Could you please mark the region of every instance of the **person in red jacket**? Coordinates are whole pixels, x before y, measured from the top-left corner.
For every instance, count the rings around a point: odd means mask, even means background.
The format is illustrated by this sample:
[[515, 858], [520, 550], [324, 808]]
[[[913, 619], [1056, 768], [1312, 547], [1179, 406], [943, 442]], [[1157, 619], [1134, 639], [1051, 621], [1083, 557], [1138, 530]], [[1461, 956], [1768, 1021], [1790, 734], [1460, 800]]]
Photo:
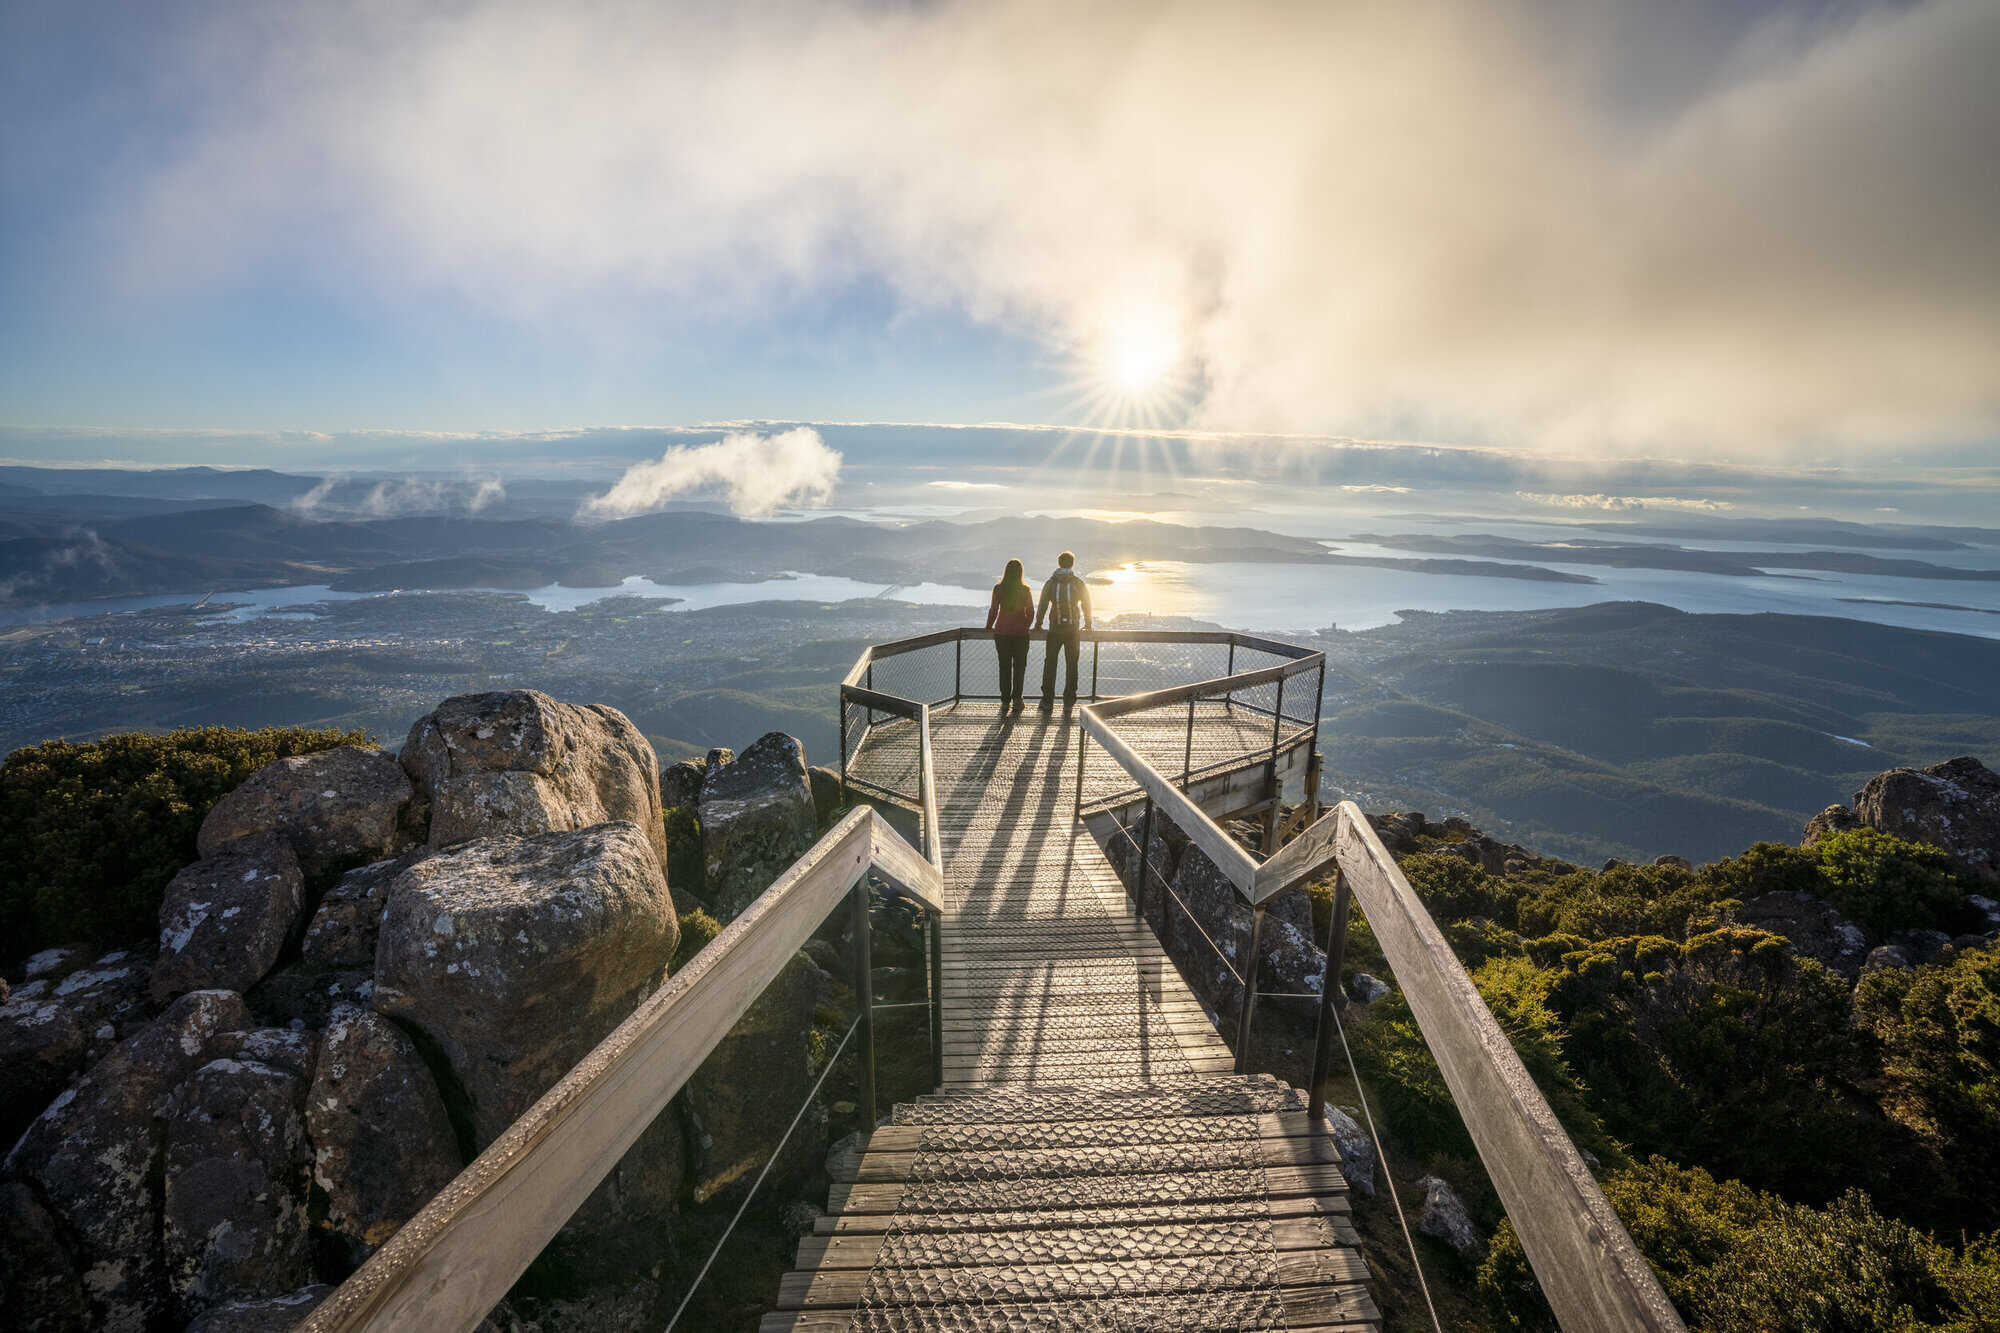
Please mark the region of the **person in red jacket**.
[[1025, 581], [1023, 563], [1018, 559], [1011, 559], [1006, 564], [1001, 581], [994, 586], [985, 627], [993, 631], [999, 666], [999, 685], [1002, 715], [1022, 710], [1030, 628], [1035, 618], [1035, 596]]

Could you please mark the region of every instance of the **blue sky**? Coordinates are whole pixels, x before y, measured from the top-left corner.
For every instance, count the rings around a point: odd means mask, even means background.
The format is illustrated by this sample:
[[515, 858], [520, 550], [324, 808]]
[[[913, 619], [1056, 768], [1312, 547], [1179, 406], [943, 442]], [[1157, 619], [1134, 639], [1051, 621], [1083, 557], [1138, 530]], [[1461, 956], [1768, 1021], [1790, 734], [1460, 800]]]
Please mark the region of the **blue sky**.
[[741, 419], [1152, 424], [1438, 440], [1587, 455], [1887, 463], [1901, 457], [2000, 462], [2000, 189], [1992, 185], [2000, 8], [1982, 0], [1858, 3], [1295, 5], [947, 5], [537, 6], [482, 0], [452, 6], [15, 3], [0, 13], [0, 424], [138, 429], [514, 431]]

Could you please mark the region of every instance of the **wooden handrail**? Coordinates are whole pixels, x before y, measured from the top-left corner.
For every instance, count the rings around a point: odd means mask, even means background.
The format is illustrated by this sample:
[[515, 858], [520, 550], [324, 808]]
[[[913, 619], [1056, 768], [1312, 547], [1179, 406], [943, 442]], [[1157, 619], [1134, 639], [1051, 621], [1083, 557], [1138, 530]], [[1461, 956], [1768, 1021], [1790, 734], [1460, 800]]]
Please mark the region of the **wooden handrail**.
[[1167, 817], [1196, 843], [1230, 882], [1246, 895], [1254, 886], [1257, 864], [1250, 854], [1207, 816], [1180, 788], [1117, 736], [1099, 714], [1096, 704], [1080, 708], [1078, 715], [1082, 728], [1126, 770]]
[[918, 717], [922, 704], [894, 695], [855, 685], [842, 685], [841, 690], [842, 701], [860, 704], [874, 710], [914, 720]]
[[922, 708], [919, 718], [919, 791], [922, 825], [923, 850], [926, 858], [942, 873], [943, 860], [931, 736], [929, 722], [930, 707], [926, 705]]
[[1682, 1321], [1456, 956], [1357, 805], [1344, 800], [1328, 818], [1336, 821], [1335, 856], [1431, 1052], [1557, 1320], [1567, 1330], [1639, 1330], [1643, 1333], [1685, 1333]]
[[389, 1329], [472, 1330], [477, 1326], [870, 867], [933, 910], [942, 899], [942, 875], [870, 808], [851, 811], [724, 930], [564, 1076], [386, 1243], [299, 1327], [305, 1333], [388, 1333]]
[[1102, 700], [1091, 705], [1100, 717], [1108, 718], [1161, 707], [1213, 695], [1218, 696], [1251, 689], [1315, 669], [1317, 654], [1266, 668]]

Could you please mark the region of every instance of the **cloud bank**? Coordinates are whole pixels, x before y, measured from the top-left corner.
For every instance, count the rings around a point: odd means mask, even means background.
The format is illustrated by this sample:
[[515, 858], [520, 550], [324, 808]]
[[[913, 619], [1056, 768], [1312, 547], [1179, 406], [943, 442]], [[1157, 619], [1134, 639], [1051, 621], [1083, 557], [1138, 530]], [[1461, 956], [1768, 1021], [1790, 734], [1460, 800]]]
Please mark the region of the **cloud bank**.
[[686, 495], [720, 495], [735, 514], [750, 517], [767, 515], [783, 505], [822, 505], [830, 498], [839, 475], [842, 455], [826, 446], [817, 430], [801, 427], [768, 436], [738, 431], [710, 444], [670, 447], [658, 460], [635, 464], [607, 491], [584, 502], [578, 517], [607, 519], [656, 510], [670, 500]]
[[1725, 4], [1663, 6], [1640, 0], [1357, 0], [1345, 4], [1015, 0], [925, 5], [466, 2], [437, 10], [362, 3], [237, 12], [189, 49], [227, 96], [132, 211], [134, 272], [220, 272], [307, 237], [314, 262], [391, 290], [454, 291], [519, 320], [585, 330], [627, 301], [738, 313], [880, 277], [909, 311], [949, 307], [1070, 349], [1133, 317], [1174, 323], [1196, 369], [1198, 425], [1683, 450], [1977, 438], [2000, 427], [2000, 78], [2000, 6], [1989, 0], [1878, 1], [1787, 11], [1746, 29]]

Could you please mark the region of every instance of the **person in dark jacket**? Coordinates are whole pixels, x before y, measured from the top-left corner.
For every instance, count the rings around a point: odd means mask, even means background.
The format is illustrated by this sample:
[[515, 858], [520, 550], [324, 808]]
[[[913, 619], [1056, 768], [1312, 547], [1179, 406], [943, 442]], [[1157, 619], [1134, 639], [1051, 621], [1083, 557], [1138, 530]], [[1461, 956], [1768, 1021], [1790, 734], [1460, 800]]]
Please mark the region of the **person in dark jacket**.
[[1079, 632], [1091, 628], [1091, 609], [1087, 586], [1074, 569], [1075, 556], [1066, 550], [1058, 557], [1058, 568], [1045, 583], [1035, 618], [1035, 628], [1040, 629], [1046, 619], [1048, 627], [1043, 666], [1040, 709], [1043, 714], [1052, 714], [1057, 653], [1064, 654], [1066, 661], [1064, 701], [1066, 711], [1073, 707], [1077, 696], [1080, 645]]
[[1035, 596], [1025, 581], [1023, 563], [1018, 559], [1010, 559], [1005, 566], [1002, 580], [994, 586], [985, 627], [994, 632], [998, 662], [1001, 715], [1022, 710], [1030, 628], [1035, 618]]

